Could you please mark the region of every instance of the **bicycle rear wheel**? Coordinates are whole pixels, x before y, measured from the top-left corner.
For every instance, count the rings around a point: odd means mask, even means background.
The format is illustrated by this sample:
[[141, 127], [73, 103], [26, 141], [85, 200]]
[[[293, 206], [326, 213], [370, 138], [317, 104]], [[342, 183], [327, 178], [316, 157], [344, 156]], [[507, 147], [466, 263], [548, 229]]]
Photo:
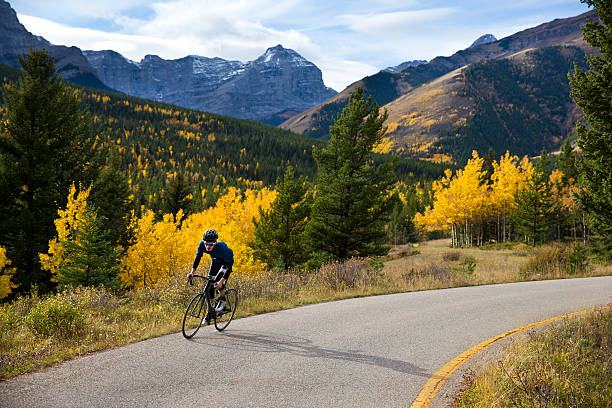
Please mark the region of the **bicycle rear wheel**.
[[182, 331], [185, 338], [189, 339], [193, 337], [199, 329], [208, 311], [208, 307], [205, 295], [201, 293], [198, 294], [192, 299], [187, 308], [184, 315], [182, 327]]
[[[229, 324], [233, 318], [237, 307], [238, 299], [237, 291], [234, 289], [227, 289], [225, 293], [225, 308], [220, 312], [215, 311], [214, 315], [215, 327], [218, 331], [224, 330]], [[215, 304], [215, 308], [218, 305], [219, 301], [218, 299]]]

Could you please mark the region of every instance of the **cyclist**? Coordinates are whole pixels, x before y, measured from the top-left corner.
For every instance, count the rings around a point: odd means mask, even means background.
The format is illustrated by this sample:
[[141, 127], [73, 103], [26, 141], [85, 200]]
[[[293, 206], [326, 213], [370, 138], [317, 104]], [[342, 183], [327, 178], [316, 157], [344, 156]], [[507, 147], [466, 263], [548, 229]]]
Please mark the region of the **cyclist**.
[[[211, 258], [210, 276], [212, 276], [214, 284], [210, 288], [209, 296], [211, 300], [214, 296], [214, 289], [220, 290], [220, 296], [218, 304], [215, 308], [216, 313], [225, 310], [225, 284], [231, 273], [234, 260], [233, 256], [233, 252], [224, 242], [218, 241], [218, 235], [217, 231], [211, 229], [206, 231], [203, 236], [203, 240], [199, 243], [195, 259], [191, 270], [187, 276], [188, 281], [192, 279], [193, 275], [199, 264], [202, 256], [205, 253], [209, 254]], [[205, 324], [210, 324], [211, 315], [210, 311], [205, 318]]]

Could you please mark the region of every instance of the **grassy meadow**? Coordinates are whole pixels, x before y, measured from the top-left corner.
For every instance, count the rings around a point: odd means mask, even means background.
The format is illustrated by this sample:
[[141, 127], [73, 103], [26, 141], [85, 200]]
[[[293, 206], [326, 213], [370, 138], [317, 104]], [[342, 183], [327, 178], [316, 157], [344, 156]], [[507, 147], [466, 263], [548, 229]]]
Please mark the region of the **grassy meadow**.
[[[237, 313], [238, 318], [302, 305], [354, 297], [452, 287], [533, 280], [608, 275], [612, 274], [612, 265], [602, 265], [590, 261], [579, 247], [555, 244], [534, 248], [519, 244], [497, 245], [483, 248], [451, 249], [449, 239], [395, 247], [385, 259], [352, 259], [342, 263], [327, 264], [315, 271], [270, 272], [246, 279], [235, 273], [230, 279], [230, 286], [238, 289], [240, 298]], [[0, 379], [5, 379], [92, 352], [111, 348], [166, 334], [180, 331], [184, 310], [189, 300], [197, 291], [197, 287], [186, 285], [185, 277], [188, 270], [177, 270], [164, 284], [149, 288], [117, 293], [101, 288], [77, 288], [46, 296], [39, 296], [34, 289], [30, 294], [0, 305]]]

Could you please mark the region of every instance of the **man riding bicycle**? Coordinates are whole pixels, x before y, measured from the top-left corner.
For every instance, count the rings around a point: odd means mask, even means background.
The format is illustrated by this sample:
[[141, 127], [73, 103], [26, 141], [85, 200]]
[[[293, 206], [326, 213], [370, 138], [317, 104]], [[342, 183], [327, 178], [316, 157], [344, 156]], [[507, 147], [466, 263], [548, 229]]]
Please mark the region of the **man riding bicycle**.
[[[214, 230], [207, 230], [203, 236], [203, 240], [199, 243], [195, 259], [191, 270], [187, 276], [187, 278], [190, 282], [196, 270], [204, 253], [211, 255], [211, 265], [209, 273], [213, 278], [214, 285], [211, 285], [209, 295], [211, 299], [214, 297], [214, 290], [218, 289], [220, 293], [219, 303], [215, 308], [216, 313], [224, 310], [225, 306], [225, 284], [231, 273], [234, 260], [233, 257], [233, 252], [224, 242], [218, 241], [218, 233]], [[211, 316], [209, 313], [205, 318], [205, 324], [210, 324]]]

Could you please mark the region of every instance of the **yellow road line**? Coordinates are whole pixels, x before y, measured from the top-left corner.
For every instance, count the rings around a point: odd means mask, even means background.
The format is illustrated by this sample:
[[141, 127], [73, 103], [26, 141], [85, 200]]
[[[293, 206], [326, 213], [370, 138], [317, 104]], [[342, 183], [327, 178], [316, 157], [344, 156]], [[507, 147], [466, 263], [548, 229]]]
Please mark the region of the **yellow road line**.
[[609, 308], [609, 306], [575, 312], [533, 323], [507, 331], [494, 337], [484, 341], [465, 351], [447, 363], [429, 378], [410, 408], [427, 408], [439, 390], [446, 381], [458, 368], [477, 354], [492, 345], [509, 337], [536, 327], [552, 323], [560, 320], [594, 312]]

